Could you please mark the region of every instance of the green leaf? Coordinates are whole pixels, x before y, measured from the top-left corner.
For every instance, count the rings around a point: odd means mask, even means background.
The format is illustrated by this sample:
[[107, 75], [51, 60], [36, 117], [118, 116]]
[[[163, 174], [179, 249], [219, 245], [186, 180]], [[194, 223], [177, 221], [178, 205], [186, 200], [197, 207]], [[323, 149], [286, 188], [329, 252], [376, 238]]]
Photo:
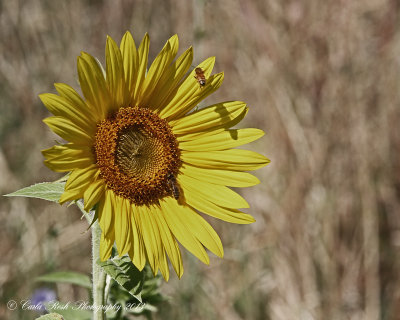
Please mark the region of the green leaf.
[[64, 191], [65, 182], [43, 182], [45, 183], [40, 183], [27, 187], [21, 189], [12, 193], [5, 195], [6, 196], [12, 197], [16, 196], [36, 198], [56, 202], [58, 202], [61, 196]]
[[91, 289], [91, 283], [90, 279], [87, 275], [75, 272], [63, 271], [59, 272], [55, 272], [40, 276], [36, 278], [35, 277], [35, 281], [49, 282], [56, 283], [68, 283], [77, 285], [86, 288]]
[[49, 313], [51, 314], [47, 314], [42, 316], [38, 318], [35, 319], [37, 320], [65, 320], [62, 316], [62, 315], [55, 313]]
[[144, 285], [142, 291], [142, 299], [145, 303], [140, 305], [136, 304], [137, 308], [132, 308], [128, 309], [128, 313], [131, 313], [136, 315], [143, 314], [148, 314], [152, 312], [156, 312], [158, 310], [157, 306], [162, 302], [167, 300], [165, 296], [160, 293], [160, 286], [162, 282], [162, 278], [160, 274], [154, 276], [148, 264], [147, 263], [143, 271], [145, 272], [145, 280]]
[[118, 257], [102, 262], [98, 259], [96, 263], [112, 278], [135, 298], [142, 303], [141, 292], [143, 287], [144, 279], [144, 272], [139, 271], [133, 264], [128, 256], [124, 256], [120, 258]]
[[[92, 320], [92, 312], [87, 310], [91, 306], [87, 304], [82, 304], [82, 305], [69, 302], [63, 303], [58, 301], [49, 302], [44, 304], [47, 310], [51, 311], [55, 311], [62, 316], [64, 320]], [[55, 318], [58, 320], [61, 318]]]

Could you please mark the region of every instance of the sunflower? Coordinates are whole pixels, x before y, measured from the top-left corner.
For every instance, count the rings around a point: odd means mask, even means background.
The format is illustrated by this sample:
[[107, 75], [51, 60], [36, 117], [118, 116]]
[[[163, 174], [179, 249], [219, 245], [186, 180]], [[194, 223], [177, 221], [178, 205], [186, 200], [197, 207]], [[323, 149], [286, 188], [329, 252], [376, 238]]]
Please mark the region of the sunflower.
[[[198, 212], [233, 223], [247, 224], [255, 221], [252, 216], [237, 209], [249, 207], [247, 201], [228, 187], [246, 187], [256, 185], [260, 180], [245, 171], [254, 170], [267, 164], [269, 160], [260, 154], [246, 150], [232, 148], [251, 142], [263, 136], [264, 132], [258, 129], [228, 129], [241, 121], [248, 111], [245, 102], [233, 101], [219, 103], [197, 110], [198, 103], [219, 88], [223, 80], [223, 73], [211, 74], [215, 61], [214, 57], [208, 58], [189, 73], [194, 52], [191, 47], [175, 60], [178, 49], [178, 38], [175, 34], [167, 42], [148, 70], [149, 38], [146, 34], [137, 49], [132, 34], [126, 31], [119, 48], [111, 37], [106, 37], [106, 66], [105, 71], [97, 60], [83, 51], [77, 61], [78, 77], [84, 99], [71, 87], [62, 83], [54, 84], [58, 94], [44, 93], [40, 98], [48, 110], [54, 115], [43, 120], [50, 128], [66, 142], [42, 151], [47, 166], [57, 172], [70, 172], [60, 204], [83, 198], [86, 212], [96, 206], [96, 215], [101, 229], [100, 256], [103, 261], [109, 259], [114, 242], [120, 256], [128, 254], [136, 267], [141, 271], [147, 261], [155, 274], [160, 270], [165, 280], [169, 279], [168, 257], [179, 279], [183, 273], [182, 258], [178, 242], [204, 263], [209, 264], [209, 258], [205, 248], [220, 257], [224, 256], [220, 238]], [[199, 81], [197, 74], [201, 70], [204, 74], [204, 81]]]

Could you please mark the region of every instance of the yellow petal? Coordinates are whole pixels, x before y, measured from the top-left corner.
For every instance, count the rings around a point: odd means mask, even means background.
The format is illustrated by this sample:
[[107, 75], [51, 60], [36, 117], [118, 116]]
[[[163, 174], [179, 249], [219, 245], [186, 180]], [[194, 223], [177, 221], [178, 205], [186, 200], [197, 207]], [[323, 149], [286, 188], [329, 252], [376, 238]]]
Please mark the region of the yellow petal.
[[145, 215], [147, 219], [147, 223], [152, 231], [153, 242], [154, 244], [153, 254], [155, 258], [156, 262], [156, 267], [153, 271], [155, 275], [157, 272], [157, 265], [160, 270], [165, 280], [168, 281], [169, 277], [169, 270], [163, 243], [162, 241], [161, 232], [158, 225], [157, 220], [154, 216], [159, 214], [159, 206], [152, 205], [148, 207], [143, 207], [144, 211], [147, 211], [147, 215]]
[[[158, 228], [158, 226], [156, 222], [153, 217], [152, 222], [154, 230], [158, 230], [158, 234], [157, 232], [156, 237], [158, 239], [159, 251], [158, 262], [158, 266], [164, 279], [164, 280], [168, 282], [169, 278], [169, 267], [165, 250], [163, 245], [161, 241], [161, 237], [160, 232]], [[155, 274], [156, 275], [157, 273], [157, 269]]]
[[114, 193], [110, 190], [106, 189], [105, 196], [100, 202], [97, 210], [99, 215], [98, 219], [100, 227], [103, 232], [106, 236], [110, 236], [114, 232], [115, 210], [116, 202]]
[[197, 89], [201, 91], [199, 93], [194, 95], [188, 99], [183, 103], [179, 104], [179, 107], [175, 108], [174, 112], [167, 117], [171, 120], [179, 118], [187, 113], [199, 104], [203, 100], [208, 96], [217, 90], [222, 84], [224, 77], [224, 73], [223, 72], [215, 74], [209, 77], [205, 86]]
[[162, 215], [163, 214], [159, 212], [160, 208], [154, 215], [154, 220], [158, 225], [160, 233], [162, 243], [175, 271], [179, 278], [181, 278], [183, 274], [183, 267], [181, 254], [178, 243], [176, 241], [167, 225], [167, 223]]
[[103, 120], [102, 116], [97, 111], [91, 104], [86, 104], [85, 102], [77, 92], [70, 86], [66, 84], [62, 83], [55, 83], [54, 85], [60, 96], [66, 99], [74, 106], [80, 110], [82, 110], [87, 113], [87, 117], [91, 118], [92, 123], [97, 123], [102, 120]]
[[125, 80], [128, 92], [129, 92], [129, 102], [133, 97], [135, 88], [135, 84], [137, 80], [137, 72], [139, 64], [138, 55], [135, 43], [131, 33], [127, 31], [123, 37], [120, 46], [120, 48], [122, 55], [124, 70]]
[[144, 250], [144, 246], [143, 242], [141, 226], [140, 221], [140, 213], [137, 206], [131, 205], [131, 220], [132, 234], [133, 244], [129, 252], [129, 256], [136, 267], [140, 270], [144, 268], [146, 261]]
[[197, 138], [202, 137], [210, 136], [223, 132], [232, 127], [236, 125], [243, 120], [246, 115], [248, 111], [248, 108], [245, 108], [238, 116], [231, 120], [224, 123], [225, 124], [218, 125], [208, 129], [203, 130], [205, 131], [192, 132], [194, 133], [177, 134], [178, 137], [179, 135], [179, 140], [182, 141], [190, 141]]
[[82, 186], [87, 186], [87, 184], [92, 182], [95, 176], [98, 172], [99, 170], [96, 164], [93, 164], [89, 166], [81, 169], [79, 169], [73, 170], [73, 171], [68, 178], [68, 179], [65, 186], [65, 190], [80, 188], [82, 188]]
[[169, 228], [178, 241], [189, 251], [204, 263], [209, 265], [209, 258], [204, 248], [191, 232], [190, 228], [189, 228], [185, 222], [185, 218], [181, 213], [181, 207], [176, 200], [171, 198], [172, 197], [167, 197], [160, 201], [161, 208], [161, 212]]
[[249, 171], [261, 168], [268, 164], [270, 160], [263, 156], [255, 152], [241, 149], [232, 149], [230, 150], [203, 152], [182, 152], [181, 158], [185, 163], [204, 168], [217, 169], [232, 170]]
[[178, 39], [177, 35], [175, 35], [169, 39], [164, 47], [161, 51], [157, 56], [152, 64], [149, 69], [144, 81], [140, 96], [136, 104], [149, 107], [149, 101], [156, 91], [158, 96], [160, 92], [156, 89], [159, 82], [166, 69], [171, 63], [175, 57], [178, 49]]
[[106, 118], [107, 115], [111, 106], [111, 101], [109, 93], [104, 77], [103, 73], [97, 61], [90, 55], [81, 51], [81, 56], [78, 57], [78, 75], [80, 84], [83, 94], [89, 103], [99, 116], [102, 119]]
[[73, 170], [69, 176], [65, 186], [65, 190], [60, 198], [59, 203], [62, 204], [68, 201], [75, 200], [83, 198], [85, 192], [98, 174], [98, 169], [96, 165], [93, 164], [81, 169], [77, 169]]
[[127, 239], [129, 238], [130, 230], [129, 226], [130, 224], [130, 218], [126, 209], [128, 207], [125, 203], [125, 199], [116, 196], [115, 199], [116, 207], [114, 212], [115, 230], [115, 240], [118, 252], [120, 256], [124, 255], [129, 249], [129, 246], [127, 246]]
[[81, 109], [82, 106], [73, 104], [68, 100], [54, 94], [46, 93], [39, 95], [39, 97], [48, 110], [56, 116], [60, 116], [66, 118], [75, 124], [79, 127], [89, 135], [93, 135], [96, 130], [96, 124], [93, 120], [89, 113], [90, 110], [87, 108]]
[[132, 215], [131, 206], [129, 200], [125, 199], [123, 199], [123, 207], [122, 209], [125, 214], [126, 218], [126, 222], [128, 230], [127, 231], [127, 236], [125, 237], [125, 241], [122, 245], [121, 251], [119, 251], [119, 255], [121, 256], [127, 253], [128, 253], [131, 248], [132, 242], [132, 236], [131, 215]]
[[53, 159], [45, 160], [44, 163], [48, 168], [56, 172], [68, 172], [75, 169], [81, 169], [86, 167], [92, 164], [93, 160], [90, 158], [78, 158], [71, 161], [70, 161], [55, 159]]
[[195, 139], [199, 137], [211, 136], [222, 132], [236, 125], [243, 120], [246, 115], [248, 111], [248, 108], [245, 108], [238, 116], [231, 120], [221, 125], [216, 126], [212, 128], [206, 129], [207, 130], [192, 133], [188, 133], [180, 135], [179, 138], [182, 141], [189, 141]]
[[[210, 87], [210, 81], [209, 76], [213, 68], [215, 61], [215, 57], [211, 57], [202, 62], [198, 67], [202, 68], [207, 79], [207, 83], [205, 88], [200, 89], [199, 85], [194, 77], [195, 75], [195, 69], [191, 72], [189, 74], [179, 87], [178, 87], [174, 96], [163, 109], [159, 111], [162, 118], [171, 118], [168, 120], [172, 120], [175, 118], [181, 113], [182, 109], [187, 109], [186, 106], [191, 105], [196, 101], [198, 101], [199, 97], [202, 96], [200, 100], [205, 97], [203, 92], [207, 86]], [[211, 93], [208, 88], [206, 93]], [[222, 76], [218, 76], [219, 79]], [[188, 110], [184, 112], [185, 114]]]
[[231, 208], [248, 208], [249, 206], [245, 199], [235, 192], [227, 187], [219, 185], [216, 185], [201, 181], [182, 174], [178, 175], [178, 181], [180, 185], [184, 192], [184, 196], [187, 193], [191, 193], [198, 194], [212, 202], [220, 206]]
[[44, 118], [43, 122], [48, 125], [50, 129], [62, 138], [68, 141], [73, 142], [80, 145], [92, 145], [92, 136], [88, 135], [84, 130], [67, 119], [63, 117], [57, 116], [52, 117]]
[[[155, 221], [153, 215], [157, 214], [157, 210], [152, 206], [150, 207], [142, 206], [142, 214], [141, 218], [143, 225], [147, 225], [148, 234], [143, 233], [143, 238], [145, 242], [147, 254], [148, 256], [153, 255], [154, 260], [155, 264], [154, 263], [153, 273], [156, 274], [158, 268], [160, 268], [164, 277], [165, 278], [169, 278], [169, 271], [166, 270], [164, 264], [166, 260], [165, 252], [161, 241], [160, 232], [158, 228], [157, 222]], [[149, 239], [146, 244], [146, 238]], [[147, 245], [149, 242], [150, 246]]]
[[88, 146], [77, 145], [72, 143], [68, 143], [60, 145], [56, 145], [50, 148], [41, 151], [44, 157], [48, 159], [52, 159], [56, 158], [65, 157], [66, 160], [71, 160], [75, 157], [87, 157], [91, 154], [90, 147]]
[[179, 135], [202, 131], [223, 125], [239, 116], [246, 108], [246, 103], [239, 101], [235, 101], [231, 102], [225, 102], [213, 105], [192, 113], [176, 120], [170, 121], [169, 124], [172, 128], [174, 134]]
[[182, 174], [201, 181], [207, 183], [211, 183], [219, 185], [224, 185], [234, 187], [248, 187], [256, 185], [261, 182], [256, 177], [250, 174], [245, 172], [225, 170], [210, 169], [206, 169], [192, 166], [188, 165], [184, 165], [180, 170]]
[[152, 253], [154, 256], [156, 263], [154, 271], [153, 269], [154, 274], [157, 274], [157, 268], [160, 268], [164, 277], [165, 278], [169, 278], [169, 270], [167, 276], [166, 272], [165, 267], [166, 258], [164, 248], [161, 241], [160, 230], [159, 232], [158, 226], [153, 216], [156, 212], [154, 209], [154, 205], [150, 207], [143, 207], [147, 214], [145, 215], [149, 229], [151, 232], [152, 242], [153, 244]]
[[103, 179], [99, 179], [98, 181], [92, 182], [86, 190], [84, 194], [84, 207], [85, 211], [89, 212], [94, 206], [96, 204], [100, 201], [101, 198], [103, 198], [105, 190], [105, 182]]
[[155, 275], [158, 268], [158, 259], [157, 259], [159, 247], [157, 246], [157, 242], [156, 238], [148, 213], [146, 206], [139, 206], [135, 209], [137, 209], [139, 213], [139, 221], [142, 233], [143, 242], [147, 258], [150, 266]]
[[112, 232], [109, 236], [105, 236], [104, 232], [102, 232], [100, 242], [100, 257], [101, 261], [105, 261], [109, 259], [111, 255], [112, 249], [114, 242], [114, 232]]
[[162, 109], [168, 102], [173, 96], [177, 86], [189, 69], [192, 63], [193, 57], [193, 51], [192, 47], [188, 48], [176, 61], [171, 64], [163, 74], [158, 83], [156, 90], [157, 94], [151, 95], [148, 102], [149, 107], [153, 108], [157, 111]]
[[168, 65], [174, 60], [179, 48], [179, 40], [177, 34], [176, 34], [169, 38], [167, 42], [169, 42], [171, 48], [170, 57], [170, 59], [169, 57], [170, 62]]
[[85, 146], [80, 146], [69, 143], [67, 144], [54, 146], [48, 149], [42, 150], [42, 154], [47, 160], [44, 161], [45, 165], [54, 171], [59, 172], [65, 172], [73, 170], [79, 168], [86, 168], [94, 163], [93, 155], [91, 152], [89, 147]]
[[232, 223], [239, 224], [249, 224], [255, 222], [255, 219], [250, 215], [242, 212], [236, 209], [228, 208], [221, 207], [211, 202], [206, 198], [202, 195], [189, 192], [185, 192], [185, 202], [192, 207], [208, 215], [219, 219], [225, 221]]
[[[85, 190], [83, 185], [83, 188], [73, 189], [65, 191], [61, 196], [59, 202], [60, 204], [64, 204], [65, 202], [77, 200], [83, 198], [84, 192]], [[89, 182], [88, 181], [87, 186], [91, 183]]]
[[123, 62], [121, 52], [114, 40], [111, 37], [107, 36], [106, 47], [106, 80], [108, 88], [110, 93], [112, 104], [112, 109], [115, 110], [125, 105], [128, 101], [129, 94], [127, 92], [125, 85], [125, 79]]
[[165, 250], [163, 250], [161, 251], [162, 255], [160, 258], [159, 263], [159, 267], [162, 275], [165, 281], [168, 282], [169, 278], [169, 267], [166, 255]]
[[138, 49], [138, 60], [139, 62], [137, 74], [137, 80], [135, 84], [135, 88], [133, 98], [132, 104], [135, 106], [137, 105], [136, 101], [138, 101], [139, 95], [141, 91], [145, 77], [147, 69], [148, 58], [149, 48], [149, 44], [150, 42], [148, 34], [146, 33]]
[[200, 135], [192, 140], [188, 141], [181, 141], [178, 136], [179, 145], [180, 149], [190, 151], [207, 151], [224, 150], [246, 144], [258, 139], [264, 135], [264, 133], [262, 130], [253, 128], [248, 128], [244, 129], [236, 129], [226, 130], [213, 135]]
[[186, 224], [190, 229], [192, 234], [207, 248], [213, 253], [218, 256], [222, 258], [223, 256], [223, 249], [221, 241], [219, 237], [213, 228], [197, 213], [191, 208], [187, 206], [180, 206], [181, 210], [177, 210], [176, 212], [181, 215], [181, 219], [184, 219]]

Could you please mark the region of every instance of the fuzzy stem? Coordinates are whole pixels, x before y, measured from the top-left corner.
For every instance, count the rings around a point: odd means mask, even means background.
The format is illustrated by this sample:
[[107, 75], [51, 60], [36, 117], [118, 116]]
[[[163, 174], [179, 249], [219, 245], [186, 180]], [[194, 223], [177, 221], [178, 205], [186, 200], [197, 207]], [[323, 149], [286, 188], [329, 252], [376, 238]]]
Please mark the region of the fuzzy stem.
[[96, 262], [100, 257], [100, 244], [101, 230], [97, 221], [91, 226], [92, 232], [92, 271], [93, 293], [93, 305], [94, 309], [93, 314], [93, 320], [104, 320], [105, 317], [102, 306], [104, 306], [104, 294], [106, 275], [102, 270], [100, 266], [98, 266]]

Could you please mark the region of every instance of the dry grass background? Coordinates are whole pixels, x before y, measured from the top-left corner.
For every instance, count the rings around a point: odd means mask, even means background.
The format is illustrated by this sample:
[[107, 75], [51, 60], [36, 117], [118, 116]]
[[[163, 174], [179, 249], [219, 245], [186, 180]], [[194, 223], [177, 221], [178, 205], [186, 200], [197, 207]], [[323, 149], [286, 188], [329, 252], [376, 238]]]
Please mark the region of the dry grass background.
[[[173, 277], [161, 290], [170, 297], [169, 303], [162, 304], [154, 319], [400, 319], [400, 210], [400, 61], [399, 2], [394, 0], [337, 1], [255, 0], [248, 1], [176, 0], [98, 1], [0, 0], [0, 193], [4, 194], [35, 182], [59, 177], [44, 167], [39, 150], [51, 146], [55, 138], [40, 120], [48, 115], [36, 96], [43, 92], [54, 92], [53, 82], [65, 82], [77, 88], [76, 58], [82, 49], [104, 61], [105, 35], [109, 34], [119, 41], [126, 30], [130, 30], [138, 43], [146, 31], [151, 37], [150, 55], [153, 59], [168, 37], [176, 33], [180, 36], [180, 52], [194, 43], [195, 64], [212, 55], [217, 56], [216, 71], [225, 71], [224, 85], [206, 103], [237, 99], [248, 102], [250, 111], [243, 126], [263, 128], [268, 134], [250, 147], [270, 157], [273, 163], [257, 173], [263, 184], [242, 192], [250, 203], [257, 222], [246, 227], [211, 221], [221, 236], [225, 249], [225, 259], [212, 258], [210, 266], [205, 266], [188, 254], [184, 255], [185, 274], [180, 281]], [[89, 236], [77, 210], [35, 200], [2, 198], [0, 204], [0, 319], [34, 319], [33, 314], [7, 310], [5, 303], [9, 300], [27, 299], [36, 286], [33, 277], [54, 270], [72, 270], [90, 273], [90, 253]], [[88, 299], [84, 292], [68, 286], [57, 286], [58, 293], [62, 300]]]

